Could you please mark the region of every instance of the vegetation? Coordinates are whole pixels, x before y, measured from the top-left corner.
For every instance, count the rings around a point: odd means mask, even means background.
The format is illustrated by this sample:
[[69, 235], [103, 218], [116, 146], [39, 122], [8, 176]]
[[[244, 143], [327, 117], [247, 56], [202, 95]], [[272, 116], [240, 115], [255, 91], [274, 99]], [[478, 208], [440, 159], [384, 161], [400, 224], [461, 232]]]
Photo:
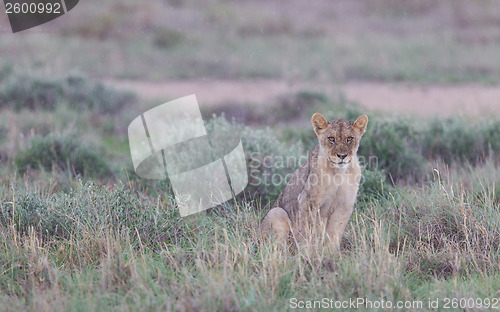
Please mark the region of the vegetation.
[[25, 150], [21, 151], [16, 155], [15, 162], [18, 170], [21, 174], [25, 172], [29, 169], [39, 169], [47, 171], [55, 170], [60, 171], [67, 171], [76, 176], [82, 176], [98, 178], [110, 177], [112, 173], [110, 167], [100, 154], [93, 148], [80, 143], [74, 136], [51, 135], [44, 137], [36, 136], [31, 141], [31, 146]]
[[[228, 122], [222, 115], [206, 122], [207, 131], [230, 131], [239, 133], [246, 153], [250, 184], [244, 193], [232, 201], [206, 212], [186, 218], [180, 218], [167, 183], [137, 179], [127, 162], [110, 167], [104, 159], [117, 156], [104, 151], [105, 158], [78, 136], [53, 133], [45, 136], [33, 135], [24, 149], [7, 150], [6, 171], [17, 168], [20, 178], [3, 178], [0, 187], [0, 232], [3, 238], [0, 249], [0, 304], [8, 310], [29, 309], [49, 310], [110, 309], [288, 310], [296, 300], [330, 298], [341, 301], [356, 298], [428, 305], [428, 300], [448, 298], [498, 298], [497, 286], [500, 281], [500, 194], [494, 184], [500, 182], [497, 160], [495, 120], [469, 125], [458, 119], [448, 119], [441, 128], [437, 120], [422, 124], [420, 120], [378, 117], [375, 113], [363, 140], [361, 154], [378, 156], [378, 164], [367, 162], [356, 208], [343, 241], [341, 255], [333, 255], [318, 242], [318, 248], [284, 251], [273, 246], [273, 242], [258, 235], [259, 222], [286, 183], [286, 177], [300, 165], [311, 142], [309, 126], [303, 129], [305, 140], [293, 141], [291, 132], [283, 132], [284, 142], [269, 128], [260, 129]], [[358, 114], [354, 105], [333, 104], [329, 99], [301, 94], [299, 99], [314, 99], [313, 104], [302, 106], [305, 119], [311, 110], [338, 105], [335, 111], [350, 119]], [[475, 153], [461, 153], [461, 145], [475, 142]], [[396, 178], [411, 174], [415, 178], [402, 184]], [[477, 138], [472, 141], [454, 139], [453, 135]], [[68, 176], [64, 181], [53, 180], [60, 174]], [[5, 129], [5, 137], [11, 137], [13, 129]], [[27, 118], [21, 113], [13, 113], [14, 118]], [[104, 149], [115, 149], [114, 145], [103, 145]], [[430, 156], [438, 162], [423, 160]], [[414, 306], [406, 310], [420, 310]]]
[[[13, 309], [127, 309], [288, 310], [292, 298], [307, 300], [326, 298], [338, 300], [361, 297], [371, 300], [412, 301], [440, 298], [442, 307], [443, 298], [490, 298], [498, 296], [500, 241], [500, 217], [497, 198], [492, 198], [490, 174], [499, 177], [497, 169], [487, 167], [456, 172], [436, 172], [434, 181], [419, 188], [396, 187], [389, 198], [374, 197], [369, 201], [359, 203], [348, 227], [341, 256], [333, 256], [321, 248], [284, 252], [273, 247], [272, 241], [259, 239], [258, 226], [261, 216], [258, 201], [241, 201], [214, 209], [204, 214], [181, 219], [169, 197], [144, 195], [123, 184], [109, 188], [92, 183], [78, 184], [72, 192], [55, 194], [36, 190], [36, 183], [3, 188], [0, 214], [2, 274], [0, 280], [2, 308]], [[466, 182], [480, 187], [479, 192], [465, 186]]]
[[100, 113], [116, 113], [125, 108], [136, 101], [134, 95], [130, 93], [116, 91], [105, 86], [101, 83], [95, 83], [84, 77], [79, 75], [67, 75], [66, 77], [56, 78], [39, 77], [32, 75], [11, 74], [0, 86], [0, 107], [9, 108], [18, 111], [22, 109], [35, 110], [54, 110], [57, 105], [65, 104], [76, 111], [91, 110]]

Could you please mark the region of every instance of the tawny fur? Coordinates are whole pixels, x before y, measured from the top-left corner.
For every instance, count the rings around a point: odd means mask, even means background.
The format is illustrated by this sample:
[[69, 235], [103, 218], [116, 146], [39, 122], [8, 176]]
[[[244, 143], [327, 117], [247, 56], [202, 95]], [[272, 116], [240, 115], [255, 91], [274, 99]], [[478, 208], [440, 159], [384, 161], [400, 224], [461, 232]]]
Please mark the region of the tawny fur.
[[362, 115], [354, 123], [343, 119], [338, 119], [328, 122], [321, 114], [317, 113], [312, 116], [312, 123], [319, 143], [311, 152], [306, 162], [298, 169], [294, 173], [286, 186], [262, 222], [261, 226], [263, 233], [271, 233], [280, 243], [286, 243], [291, 236], [298, 241], [310, 242], [311, 238], [326, 237], [331, 247], [338, 251], [344, 230], [353, 211], [361, 177], [361, 169], [356, 155], [361, 137], [365, 131], [368, 121], [367, 115]]

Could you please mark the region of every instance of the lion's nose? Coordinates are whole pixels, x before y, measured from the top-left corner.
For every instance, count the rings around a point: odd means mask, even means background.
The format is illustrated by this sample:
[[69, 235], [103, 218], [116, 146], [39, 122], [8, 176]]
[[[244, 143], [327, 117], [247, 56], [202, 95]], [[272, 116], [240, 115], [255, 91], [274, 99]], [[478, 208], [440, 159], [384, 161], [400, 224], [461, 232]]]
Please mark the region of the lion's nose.
[[347, 156], [347, 154], [342, 154], [344, 155], [337, 154], [338, 157], [342, 160], [344, 160]]

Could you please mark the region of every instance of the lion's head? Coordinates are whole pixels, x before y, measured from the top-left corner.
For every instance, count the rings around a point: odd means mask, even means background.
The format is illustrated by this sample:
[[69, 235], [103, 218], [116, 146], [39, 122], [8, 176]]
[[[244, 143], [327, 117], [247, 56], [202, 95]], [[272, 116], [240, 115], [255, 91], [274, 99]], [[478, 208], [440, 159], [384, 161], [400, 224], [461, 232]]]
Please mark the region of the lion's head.
[[365, 115], [360, 116], [354, 123], [341, 118], [329, 122], [319, 113], [315, 113], [312, 117], [312, 123], [319, 142], [319, 146], [320, 150], [336, 168], [347, 168], [357, 152], [361, 138], [366, 129], [368, 121], [368, 117]]

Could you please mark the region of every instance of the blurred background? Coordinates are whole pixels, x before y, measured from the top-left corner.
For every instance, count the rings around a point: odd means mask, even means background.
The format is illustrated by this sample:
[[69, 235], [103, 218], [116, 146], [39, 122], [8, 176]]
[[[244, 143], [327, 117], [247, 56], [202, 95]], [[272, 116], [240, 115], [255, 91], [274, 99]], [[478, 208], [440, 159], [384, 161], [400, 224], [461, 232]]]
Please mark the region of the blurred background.
[[[89, 1], [80, 2], [77, 9], [51, 22], [28, 31], [12, 34], [5, 13], [0, 16], [1, 37], [0, 41], [2, 74], [27, 72], [51, 77], [77, 73], [137, 92], [141, 98], [160, 101], [190, 93], [198, 94], [201, 103], [214, 105], [222, 101], [249, 104], [266, 102], [275, 96], [307, 88], [335, 95], [340, 91], [368, 108], [424, 114], [438, 113], [444, 115], [460, 112], [479, 114], [478, 107], [491, 111], [492, 101], [500, 95], [495, 88], [476, 88], [470, 85], [491, 85], [499, 82], [500, 72], [500, 3], [489, 0], [462, 1], [396, 0], [315, 1], [311, 3], [300, 1], [217, 1], [165, 0], [145, 3], [134, 1]], [[456, 87], [465, 84], [466, 88]]]

